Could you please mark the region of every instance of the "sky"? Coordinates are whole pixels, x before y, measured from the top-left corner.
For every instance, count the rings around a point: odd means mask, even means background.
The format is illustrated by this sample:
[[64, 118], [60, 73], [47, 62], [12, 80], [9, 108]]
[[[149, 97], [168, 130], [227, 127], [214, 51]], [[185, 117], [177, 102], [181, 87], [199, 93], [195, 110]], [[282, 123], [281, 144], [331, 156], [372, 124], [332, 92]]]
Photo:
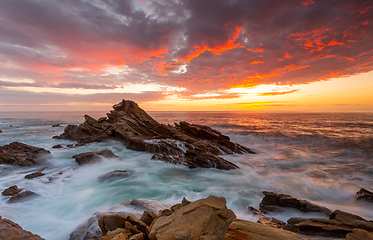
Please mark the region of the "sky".
[[134, 100], [144, 109], [150, 111], [203, 111], [338, 112], [373, 111], [373, 1], [366, 0], [148, 0], [0, 0], [0, 111], [109, 111], [112, 105], [124, 99]]

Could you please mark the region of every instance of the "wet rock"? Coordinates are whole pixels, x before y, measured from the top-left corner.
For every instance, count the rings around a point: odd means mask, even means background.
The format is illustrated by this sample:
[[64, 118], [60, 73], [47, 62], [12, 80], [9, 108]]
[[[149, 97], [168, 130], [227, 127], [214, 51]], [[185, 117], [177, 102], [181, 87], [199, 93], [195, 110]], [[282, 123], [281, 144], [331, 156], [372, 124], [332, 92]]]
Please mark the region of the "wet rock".
[[38, 177], [46, 175], [45, 174], [41, 172], [36, 172], [29, 174], [24, 177], [24, 178], [29, 179], [37, 178]]
[[114, 158], [118, 160], [123, 160], [109, 150], [101, 150], [103, 151], [87, 152], [83, 153], [72, 156], [74, 159], [75, 157], [76, 162], [80, 165], [95, 163], [102, 161], [102, 158]]
[[63, 148], [63, 146], [59, 144], [57, 145], [52, 146], [52, 148], [56, 149], [61, 148]]
[[31, 191], [27, 190], [25, 191], [23, 191], [14, 195], [9, 199], [9, 203], [17, 203], [27, 201], [32, 199], [38, 196], [37, 194]]
[[3, 132], [0, 128], [0, 133], [4, 133]]
[[19, 189], [15, 184], [14, 186], [12, 186], [6, 189], [2, 192], [2, 195], [8, 196], [12, 196], [21, 192], [22, 190], [23, 189]]
[[45, 240], [39, 236], [28, 231], [22, 229], [22, 227], [10, 220], [2, 218], [0, 217], [0, 239], [3, 240], [26, 240], [24, 239], [31, 240]]
[[112, 231], [118, 228], [125, 228], [125, 226], [126, 218], [120, 215], [114, 214], [110, 215], [105, 215], [101, 216], [98, 220], [98, 224], [100, 228], [103, 235], [106, 235], [107, 232]]
[[371, 232], [373, 231], [373, 222], [368, 221], [356, 215], [338, 210], [336, 210], [331, 214], [329, 219], [317, 218], [300, 218], [294, 217], [289, 219], [284, 229], [295, 232], [307, 235], [329, 236], [334, 237], [346, 237], [347, 234], [353, 231], [354, 228], [362, 229]]
[[205, 239], [223, 239], [225, 234], [227, 233], [229, 224], [235, 219], [235, 214], [227, 208], [225, 198], [221, 197], [210, 196], [207, 198], [198, 200], [180, 208], [172, 212], [172, 214], [168, 216], [162, 216], [162, 215], [155, 220], [150, 227], [149, 237], [151, 240], [186, 239], [201, 239], [201, 235]]
[[61, 127], [60, 124], [53, 124], [52, 127]]
[[325, 207], [320, 206], [306, 200], [298, 199], [289, 195], [283, 194], [273, 193], [275, 192], [264, 191], [263, 194], [265, 195], [261, 202], [259, 206], [260, 211], [265, 214], [269, 212], [281, 211], [283, 207], [294, 208], [304, 212], [317, 212], [322, 213], [328, 216], [333, 212]]
[[[152, 118], [134, 102], [129, 100], [123, 100], [122, 102], [113, 106], [114, 110], [107, 114], [108, 119], [102, 118], [96, 120], [85, 114], [85, 122], [79, 126], [73, 125], [68, 125], [60, 136], [54, 138], [66, 139], [79, 142], [77, 144], [83, 144], [93, 142], [98, 142], [110, 139], [117, 140], [123, 142], [128, 149], [139, 151], [145, 151], [163, 154], [163, 156], [158, 158], [175, 164], [179, 161], [171, 161], [166, 156], [170, 155], [177, 156], [181, 156], [181, 162], [185, 165], [195, 167], [197, 164], [184, 164], [186, 163], [201, 160], [193, 156], [193, 150], [198, 149], [206, 154], [205, 156], [212, 158], [208, 153], [213, 155], [217, 155], [237, 153], [254, 153], [251, 149], [230, 141], [229, 137], [207, 126], [190, 124], [186, 122], [177, 123], [173, 126], [161, 124], [156, 121]], [[224, 167], [220, 169], [233, 169], [238, 167], [233, 164], [228, 167]], [[202, 166], [214, 167], [216, 165], [201, 163]], [[192, 156], [186, 154], [188, 149]]]
[[363, 200], [368, 202], [372, 202], [373, 204], [373, 192], [367, 190], [363, 188], [361, 188], [356, 194], [354, 198], [356, 200]]
[[148, 211], [144, 211], [143, 215], [141, 216], [140, 220], [146, 224], [148, 226], [150, 226], [153, 221], [153, 220], [157, 218], [157, 215], [155, 213]]
[[0, 147], [0, 164], [9, 164], [23, 166], [29, 166], [34, 165], [41, 161], [45, 160], [47, 154], [50, 154], [50, 152], [42, 148], [35, 147], [18, 142], [14, 142], [7, 145]]
[[373, 240], [373, 233], [371, 232], [367, 232], [366, 230], [360, 229], [353, 229], [352, 232], [351, 232], [346, 235], [346, 240]]
[[76, 228], [70, 235], [70, 240], [87, 240], [92, 238], [96, 236], [102, 236], [101, 230], [98, 224], [98, 220], [101, 216], [106, 215], [110, 215], [114, 214], [123, 216], [125, 219], [127, 216], [131, 216], [137, 219], [140, 219], [145, 210], [155, 214], [159, 212], [163, 209], [169, 208], [170, 206], [169, 204], [163, 203], [157, 201], [144, 199], [133, 199], [115, 205], [108, 209], [94, 213], [92, 217], [86, 222]]
[[262, 216], [258, 219], [258, 221], [257, 222], [271, 227], [278, 228], [283, 228], [286, 224], [286, 223], [282, 221], [272, 217]]
[[98, 178], [100, 182], [116, 180], [117, 179], [125, 178], [129, 176], [130, 175], [128, 171], [124, 170], [116, 170], [109, 172], [99, 176]]
[[224, 240], [241, 240], [245, 239], [256, 240], [274, 240], [272, 239], [281, 240], [298, 240], [302, 238], [292, 232], [279, 229], [270, 227], [262, 224], [238, 219], [235, 219], [229, 226], [229, 232], [225, 235]]

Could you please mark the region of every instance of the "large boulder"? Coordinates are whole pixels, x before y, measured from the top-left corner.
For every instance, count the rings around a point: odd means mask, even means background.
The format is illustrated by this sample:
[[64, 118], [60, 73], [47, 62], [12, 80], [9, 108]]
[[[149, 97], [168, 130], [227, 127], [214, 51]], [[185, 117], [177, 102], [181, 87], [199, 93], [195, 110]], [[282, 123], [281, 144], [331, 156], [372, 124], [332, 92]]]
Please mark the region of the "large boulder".
[[2, 192], [2, 195], [8, 196], [12, 196], [21, 192], [23, 190], [21, 189], [20, 189], [16, 186], [18, 185], [14, 185], [6, 189]]
[[[198, 153], [203, 152], [205, 156], [212, 158], [209, 154], [218, 155], [237, 153], [255, 153], [254, 151], [237, 143], [231, 142], [229, 138], [218, 131], [207, 126], [190, 124], [186, 122], [175, 123], [175, 126], [160, 124], [152, 118], [134, 102], [129, 100], [125, 100], [113, 106], [114, 109], [107, 113], [107, 118], [100, 118], [97, 120], [85, 114], [85, 122], [79, 126], [73, 125], [68, 125], [60, 136], [56, 136], [56, 138], [65, 139], [76, 141], [80, 144], [103, 141], [103, 140], [112, 139], [123, 142], [127, 148], [132, 150], [163, 154], [154, 158], [157, 159], [178, 164], [180, 163], [189, 167], [205, 167], [212, 168], [219, 165], [202, 163], [198, 164], [199, 160], [194, 155], [192, 151], [198, 149]], [[181, 156], [182, 162], [170, 161], [167, 157], [168, 155], [177, 156]], [[233, 169], [238, 167], [232, 165], [229, 167], [218, 168], [220, 169]]]
[[17, 224], [11, 221], [12, 220], [5, 219], [0, 216], [0, 239], [3, 240], [23, 240], [27, 239], [28, 240], [45, 240], [39, 236], [28, 231], [24, 230]]
[[373, 204], [373, 192], [367, 190], [363, 188], [361, 188], [356, 194], [354, 198], [356, 200], [363, 200], [368, 202], [372, 202]]
[[157, 201], [144, 199], [134, 199], [132, 200], [128, 200], [121, 203], [115, 205], [109, 208], [101, 210], [93, 214], [92, 218], [89, 218], [87, 222], [82, 224], [75, 229], [70, 235], [70, 240], [87, 240], [95, 237], [99, 237], [103, 235], [100, 227], [98, 221], [99, 218], [105, 215], [119, 215], [125, 218], [131, 216], [137, 219], [140, 219], [145, 211], [151, 212], [157, 215], [161, 210], [169, 208], [170, 206], [169, 204], [163, 203]]
[[37, 164], [38, 162], [46, 159], [46, 155], [51, 153], [44, 149], [28, 145], [23, 143], [17, 142], [13, 142], [9, 144], [0, 147], [0, 164], [9, 164], [23, 166], [31, 166]]
[[32, 199], [38, 196], [39, 195], [31, 191], [27, 190], [26, 191], [22, 191], [16, 194], [12, 195], [13, 196], [9, 199], [9, 203], [17, 203], [27, 201]]
[[263, 224], [259, 223], [252, 222], [239, 219], [235, 219], [229, 226], [229, 232], [225, 235], [224, 240], [242, 240], [246, 239], [255, 240], [274, 240], [272, 239], [281, 240], [296, 240], [303, 239], [296, 234], [292, 232], [280, 229], [267, 226]]
[[192, 203], [179, 205], [175, 206], [172, 211], [162, 215], [155, 220], [150, 227], [149, 239], [154, 240], [170, 240], [183, 239], [187, 240], [198, 239], [214, 239], [216, 240], [223, 239], [228, 230], [229, 225], [236, 217], [232, 210], [228, 209], [226, 206], [226, 200], [222, 197], [210, 196], [207, 198], [198, 200]]
[[294, 208], [304, 212], [315, 212], [322, 213], [328, 216], [333, 212], [327, 208], [313, 203], [307, 200], [298, 199], [289, 195], [284, 194], [280, 194], [268, 191], [264, 191], [263, 194], [265, 195], [261, 202], [259, 206], [261, 212], [265, 213], [277, 211], [284, 207], [290, 208]]
[[294, 217], [289, 219], [284, 229], [295, 232], [307, 235], [332, 236], [330, 237], [346, 237], [347, 234], [353, 231], [354, 228], [361, 229], [371, 232], [373, 231], [373, 222], [365, 220], [359, 216], [349, 213], [337, 210], [331, 214], [329, 219], [319, 218], [302, 218]]
[[83, 153], [72, 156], [76, 161], [79, 165], [83, 165], [88, 164], [95, 163], [99, 162], [103, 160], [103, 158], [113, 158], [119, 160], [121, 160], [121, 158], [116, 155], [109, 150], [101, 150], [103, 151], [87, 152]]
[[128, 171], [124, 170], [116, 170], [105, 173], [99, 176], [98, 179], [100, 182], [111, 181], [119, 179], [128, 177], [131, 174]]

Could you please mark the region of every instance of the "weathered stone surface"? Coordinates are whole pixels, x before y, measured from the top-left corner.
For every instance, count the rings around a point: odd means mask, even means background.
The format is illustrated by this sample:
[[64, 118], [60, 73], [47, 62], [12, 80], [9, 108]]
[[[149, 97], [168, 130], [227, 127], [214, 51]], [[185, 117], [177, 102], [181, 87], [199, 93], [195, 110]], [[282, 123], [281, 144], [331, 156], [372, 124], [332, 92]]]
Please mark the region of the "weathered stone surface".
[[45, 240], [39, 236], [28, 231], [24, 230], [17, 224], [10, 220], [2, 218], [0, 217], [0, 239], [3, 240]]
[[286, 223], [282, 221], [272, 217], [270, 217], [263, 216], [259, 218], [257, 222], [271, 227], [278, 228], [283, 228], [286, 224]]
[[76, 161], [79, 165], [83, 165], [87, 164], [96, 163], [102, 161], [102, 158], [114, 158], [120, 160], [122, 159], [116, 155], [109, 150], [101, 150], [103, 151], [87, 152], [83, 153], [72, 156]]
[[366, 230], [360, 229], [356, 229], [356, 228], [351, 231], [353, 232], [348, 233], [346, 236], [346, 240], [373, 240], [373, 233], [371, 232], [367, 232]]
[[45, 158], [46, 154], [50, 154], [50, 152], [42, 148], [35, 147], [18, 142], [14, 142], [7, 145], [0, 147], [0, 164], [10, 164], [22, 166], [29, 166], [37, 164], [39, 160], [40, 161], [45, 160]]
[[8, 196], [12, 196], [21, 192], [22, 190], [23, 189], [19, 189], [15, 184], [14, 186], [12, 186], [6, 189], [2, 192], [2, 195]]
[[320, 206], [306, 200], [298, 199], [289, 195], [284, 194], [280, 194], [268, 191], [264, 191], [263, 194], [265, 195], [261, 202], [259, 206], [260, 207], [260, 211], [266, 214], [266, 213], [276, 211], [281, 211], [281, 207], [288, 207], [297, 209], [304, 212], [317, 212], [322, 213], [328, 216], [332, 213], [332, 211], [325, 207]]
[[149, 226], [145, 224], [145, 223], [140, 220], [137, 219], [131, 216], [127, 216], [126, 221], [130, 222], [133, 226], [136, 226], [138, 230], [147, 235], [149, 234]]
[[25, 191], [23, 191], [12, 196], [9, 200], [10, 203], [15, 203], [27, 201], [32, 199], [38, 196], [37, 194], [31, 191], [27, 190]]
[[144, 211], [143, 215], [141, 216], [140, 220], [146, 224], [148, 226], [150, 226], [153, 221], [153, 220], [157, 218], [157, 215], [155, 213], [147, 211]]
[[323, 236], [344, 237], [349, 233], [355, 228], [363, 229], [369, 231], [373, 231], [373, 222], [368, 221], [356, 215], [336, 210], [331, 214], [329, 219], [317, 218], [300, 218], [294, 217], [289, 219], [284, 229], [295, 232], [308, 235], [319, 235]]
[[105, 215], [101, 216], [98, 220], [98, 224], [100, 228], [103, 235], [106, 235], [107, 232], [112, 231], [118, 228], [125, 228], [125, 226], [126, 218], [120, 215], [114, 214], [110, 214], [112, 215]]
[[41, 172], [33, 172], [35, 173], [28, 174], [23, 178], [30, 179], [37, 178], [38, 177], [46, 175], [45, 174]]
[[107, 232], [107, 234], [99, 239], [102, 240], [129, 240], [129, 236], [131, 236], [132, 235], [130, 231], [128, 229], [120, 228], [116, 228], [115, 230]]
[[372, 202], [373, 204], [373, 192], [367, 190], [363, 188], [361, 188], [356, 194], [354, 198], [356, 200], [363, 200], [368, 202]]
[[[255, 153], [248, 148], [232, 142], [228, 137], [213, 129], [207, 126], [197, 125], [190, 124], [186, 122], [175, 123], [175, 126], [160, 124], [152, 118], [134, 102], [129, 100], [123, 100], [122, 102], [113, 106], [114, 110], [107, 114], [108, 118], [102, 118], [96, 120], [85, 114], [85, 122], [79, 126], [73, 125], [68, 125], [65, 129], [64, 133], [55, 138], [69, 139], [82, 144], [93, 142], [97, 142], [109, 139], [113, 139], [118, 140], [124, 143], [128, 149], [139, 151], [145, 151], [163, 154], [163, 157], [158, 156], [154, 158], [174, 163], [181, 164], [193, 167], [211, 167], [220, 166], [214, 162], [220, 158], [210, 156], [214, 155], [240, 153]], [[166, 155], [181, 156], [181, 162], [169, 160]], [[210, 159], [199, 164], [199, 160], [203, 158], [195, 157], [203, 152], [204, 156]], [[222, 167], [218, 169], [233, 169], [238, 167], [231, 163], [228, 167]]]
[[217, 239], [215, 240], [223, 239], [228, 229], [229, 224], [235, 219], [235, 214], [227, 208], [225, 198], [212, 196], [207, 198], [198, 200], [180, 208], [172, 212], [172, 214], [168, 216], [162, 215], [155, 220], [150, 227], [149, 237], [151, 240], [196, 239]]
[[51, 147], [55, 149], [62, 148], [63, 148], [63, 146], [59, 144], [55, 145]]
[[114, 170], [99, 176], [98, 178], [100, 182], [109, 181], [110, 181], [127, 177], [130, 175], [128, 171], [124, 170]]
[[92, 217], [86, 222], [77, 227], [70, 235], [70, 240], [87, 240], [92, 238], [95, 236], [101, 236], [102, 234], [101, 230], [98, 224], [98, 220], [101, 216], [114, 214], [123, 216], [124, 217], [131, 216], [137, 219], [140, 219], [144, 211], [148, 211], [156, 214], [162, 210], [170, 207], [170, 204], [162, 203], [157, 201], [144, 199], [133, 199], [115, 205], [107, 209], [94, 213]]
[[229, 232], [225, 235], [224, 240], [275, 240], [273, 239], [280, 240], [298, 240], [303, 239], [294, 233], [276, 228], [273, 228], [260, 223], [258, 223], [237, 219], [229, 225]]

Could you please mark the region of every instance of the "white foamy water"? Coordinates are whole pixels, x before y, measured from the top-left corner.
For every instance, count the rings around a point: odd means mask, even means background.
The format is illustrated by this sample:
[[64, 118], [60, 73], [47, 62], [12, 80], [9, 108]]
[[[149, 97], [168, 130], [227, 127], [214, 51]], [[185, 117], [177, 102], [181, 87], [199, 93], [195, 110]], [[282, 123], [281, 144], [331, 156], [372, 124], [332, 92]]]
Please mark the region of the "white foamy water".
[[[67, 240], [71, 232], [80, 224], [84, 222], [96, 211], [130, 199], [143, 198], [174, 204], [180, 202], [183, 196], [192, 201], [212, 195], [226, 197], [228, 207], [232, 209], [240, 219], [256, 220], [247, 209], [249, 205], [257, 208], [263, 196], [262, 191], [267, 190], [285, 193], [302, 199], [306, 199], [334, 210], [338, 209], [354, 213], [368, 219], [373, 219], [373, 209], [370, 203], [353, 202], [353, 195], [362, 187], [372, 190], [373, 182], [373, 159], [372, 155], [373, 121], [373, 114], [259, 114], [237, 113], [170, 113], [154, 112], [150, 113], [157, 121], [167, 124], [184, 120], [191, 123], [208, 125], [221, 131], [233, 140], [258, 152], [258, 154], [231, 155], [223, 157], [239, 166], [237, 170], [226, 171], [211, 169], [191, 169], [150, 159], [153, 154], [128, 150], [120, 143], [112, 141], [88, 144], [82, 147], [57, 149], [51, 147], [57, 144], [66, 145], [75, 143], [66, 140], [52, 139], [53, 136], [61, 134], [69, 123], [78, 124], [84, 121], [83, 117], [84, 113], [0, 113], [0, 128], [4, 133], [0, 134], [0, 146], [16, 141], [47, 149], [52, 154], [42, 166], [23, 167], [0, 165], [0, 192], [12, 185], [38, 193], [38, 197], [27, 202], [10, 204], [7, 196], [0, 196], [0, 215], [18, 223], [25, 229], [37, 234], [48, 240]], [[102, 163], [83, 166], [78, 166], [72, 156], [78, 153], [108, 149], [124, 160], [105, 159]], [[100, 182], [98, 176], [113, 170], [125, 170], [129, 173], [128, 177], [111, 181]], [[285, 221], [292, 216], [306, 216], [313, 217], [319, 215], [302, 213], [293, 211], [272, 215]], [[44, 167], [44, 176], [30, 180], [23, 177]], [[104, 116], [103, 112], [87, 113], [96, 118]], [[58, 123], [63, 127], [51, 127]]]

